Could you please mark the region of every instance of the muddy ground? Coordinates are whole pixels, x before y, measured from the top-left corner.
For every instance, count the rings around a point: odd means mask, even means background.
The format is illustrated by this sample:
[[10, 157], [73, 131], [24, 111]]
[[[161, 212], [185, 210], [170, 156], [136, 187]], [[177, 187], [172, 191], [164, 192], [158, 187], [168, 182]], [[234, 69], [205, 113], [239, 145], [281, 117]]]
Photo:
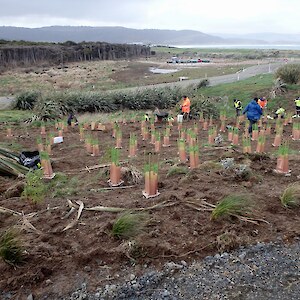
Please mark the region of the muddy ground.
[[[52, 189], [42, 203], [33, 205], [19, 196], [8, 197], [5, 192], [8, 188], [23, 180], [0, 176], [0, 206], [23, 213], [36, 230], [30, 229], [22, 217], [0, 214], [0, 224], [1, 232], [13, 226], [22, 227], [21, 236], [25, 251], [25, 262], [16, 268], [0, 260], [0, 291], [11, 293], [13, 299], [20, 299], [32, 293], [37, 299], [55, 299], [70, 292], [83, 282], [89, 282], [88, 290], [94, 291], [97, 287], [116, 282], [124, 278], [128, 279], [130, 274], [141, 275], [146, 265], [158, 269], [167, 261], [192, 261], [223, 251], [228, 251], [242, 245], [273, 241], [280, 237], [287, 243], [300, 233], [299, 209], [282, 208], [279, 197], [288, 184], [299, 181], [300, 170], [299, 141], [291, 141], [291, 125], [284, 127], [284, 138], [290, 141], [291, 154], [289, 160], [291, 176], [277, 175], [273, 171], [276, 166], [275, 148], [271, 145], [274, 139], [274, 132], [268, 136], [265, 155], [243, 154], [241, 145], [232, 148], [227, 140], [227, 133], [222, 134], [225, 142], [217, 146], [207, 146], [207, 131], [201, 131], [199, 135], [200, 151], [200, 166], [186, 174], [166, 175], [171, 167], [179, 163], [177, 145], [178, 131], [175, 123], [171, 133], [171, 147], [161, 149], [159, 157], [159, 197], [147, 199], [142, 196], [143, 182], [128, 188], [107, 190], [109, 174], [107, 167], [91, 169], [85, 167], [109, 163], [108, 154], [110, 147], [114, 146], [115, 141], [111, 136], [111, 128], [108, 123], [106, 131], [96, 131], [91, 133], [100, 140], [101, 157], [93, 157], [86, 152], [83, 142], [79, 142], [79, 128], [70, 128], [64, 135], [64, 143], [53, 146], [52, 167], [57, 176], [61, 173], [67, 174], [69, 180], [67, 186], [58, 193], [58, 187]], [[75, 204], [78, 199], [84, 203], [85, 208], [100, 206], [119, 207], [129, 209], [150, 207], [161, 202], [170, 205], [149, 210], [149, 221], [145, 229], [137, 236], [128, 240], [116, 239], [111, 233], [113, 223], [121, 213], [88, 211], [84, 209], [77, 224], [71, 228], [63, 231], [76, 217], [78, 209], [66, 219], [65, 215], [71, 210], [67, 203], [67, 198]], [[211, 204], [215, 204], [226, 196], [235, 193], [247, 193], [252, 201], [252, 212], [249, 216], [258, 221], [254, 223], [233, 217], [216, 220], [211, 220], [211, 212], [200, 208], [197, 204], [203, 200]], [[154, 152], [154, 146], [147, 141], [142, 141], [140, 134], [140, 124], [136, 122], [121, 126], [123, 133], [123, 148], [121, 152], [121, 161], [128, 167], [133, 166], [142, 172], [145, 160], [145, 153]], [[0, 140], [7, 143], [18, 143], [28, 150], [36, 150], [36, 137], [41, 133], [39, 128], [17, 127], [13, 128], [14, 138], [8, 141], [5, 129], [1, 129]], [[252, 172], [245, 178], [238, 177], [233, 170], [225, 170], [215, 163], [232, 156], [237, 164], [247, 164]], [[129, 132], [135, 133], [138, 137], [138, 156], [128, 159]], [[193, 120], [184, 124], [187, 129], [193, 126]], [[165, 123], [156, 127], [163, 133]], [[54, 126], [48, 126], [47, 131], [55, 132]], [[256, 142], [252, 141], [252, 149], [256, 148]], [[125, 180], [125, 187], [133, 184]], [[191, 206], [191, 200], [196, 204]]]

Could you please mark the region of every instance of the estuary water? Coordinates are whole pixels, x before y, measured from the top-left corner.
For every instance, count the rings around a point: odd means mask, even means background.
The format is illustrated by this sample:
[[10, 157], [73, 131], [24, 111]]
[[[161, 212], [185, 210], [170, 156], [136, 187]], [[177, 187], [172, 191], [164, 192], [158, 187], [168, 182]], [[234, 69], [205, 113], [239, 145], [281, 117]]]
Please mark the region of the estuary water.
[[284, 45], [280, 44], [279, 45], [275, 44], [257, 45], [247, 45], [243, 44], [239, 45], [240, 44], [233, 45], [227, 44], [229, 45], [223, 44], [225, 45], [170, 45], [171, 47], [182, 48], [190, 48], [211, 49], [260, 49], [272, 50], [270, 49], [279, 50], [300, 50], [300, 43], [299, 45], [293, 44], [288, 44]]

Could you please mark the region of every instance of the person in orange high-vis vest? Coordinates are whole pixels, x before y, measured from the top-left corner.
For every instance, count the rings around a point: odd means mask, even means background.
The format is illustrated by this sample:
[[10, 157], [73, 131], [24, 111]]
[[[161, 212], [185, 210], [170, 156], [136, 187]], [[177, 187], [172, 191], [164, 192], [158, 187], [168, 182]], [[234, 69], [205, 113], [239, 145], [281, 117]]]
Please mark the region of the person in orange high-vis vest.
[[258, 103], [262, 109], [266, 108], [267, 104], [267, 101], [265, 97], [262, 97], [262, 98], [258, 100]]
[[189, 98], [187, 96], [183, 96], [183, 100], [182, 102], [181, 109], [183, 114], [183, 118], [186, 119], [190, 118], [189, 117], [190, 111], [190, 107], [191, 103]]

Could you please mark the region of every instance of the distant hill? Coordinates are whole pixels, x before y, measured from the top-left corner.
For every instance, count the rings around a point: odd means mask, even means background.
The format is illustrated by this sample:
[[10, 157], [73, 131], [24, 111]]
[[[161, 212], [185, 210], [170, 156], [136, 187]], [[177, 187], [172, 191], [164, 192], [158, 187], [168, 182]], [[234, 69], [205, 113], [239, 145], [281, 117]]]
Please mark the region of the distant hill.
[[206, 34], [200, 31], [188, 30], [170, 30], [148, 29], [133, 29], [122, 27], [98, 27], [76, 26], [55, 26], [36, 28], [13, 27], [1, 26], [0, 29], [0, 39], [9, 40], [21, 40], [37, 42], [62, 42], [69, 41], [80, 42], [84, 41], [91, 42], [97, 42], [96, 41], [112, 43], [134, 43], [151, 44], [174, 45], [190, 45], [213, 44], [219, 45], [222, 44], [229, 44], [264, 43], [264, 41], [249, 39], [232, 38], [228, 39], [217, 36]]

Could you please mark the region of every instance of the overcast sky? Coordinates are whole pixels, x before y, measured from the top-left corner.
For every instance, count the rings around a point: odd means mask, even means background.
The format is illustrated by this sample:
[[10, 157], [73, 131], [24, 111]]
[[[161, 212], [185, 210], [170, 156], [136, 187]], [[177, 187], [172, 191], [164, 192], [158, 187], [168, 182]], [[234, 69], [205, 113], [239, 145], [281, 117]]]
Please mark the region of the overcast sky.
[[173, 29], [177, 30], [186, 29], [198, 30], [205, 33], [254, 33], [265, 32], [288, 33], [300, 33], [300, 0], [253, 0], [249, 1], [237, 0], [208, 0], [204, 1], [198, 0], [0, 0], [0, 26], [38, 27], [55, 25], [104, 26], [120, 26], [141, 29]]

